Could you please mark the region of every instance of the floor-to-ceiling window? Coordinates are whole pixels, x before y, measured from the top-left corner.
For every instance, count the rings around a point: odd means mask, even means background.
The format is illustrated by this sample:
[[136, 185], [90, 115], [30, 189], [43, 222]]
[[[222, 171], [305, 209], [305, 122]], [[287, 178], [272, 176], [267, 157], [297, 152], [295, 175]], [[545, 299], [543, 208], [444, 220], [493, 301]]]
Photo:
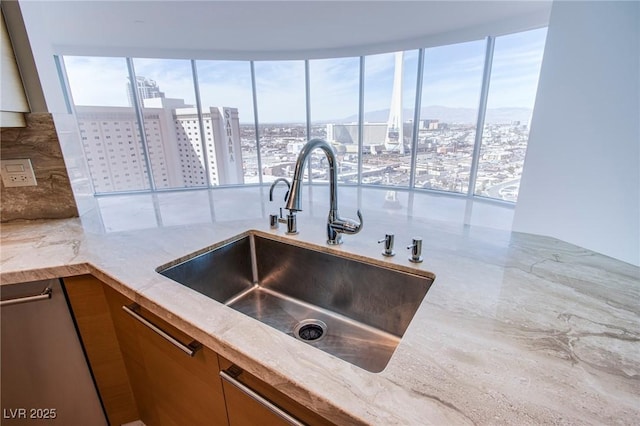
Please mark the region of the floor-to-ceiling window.
[[83, 148], [94, 191], [98, 193], [143, 190], [150, 188], [146, 149], [140, 136], [140, 128], [136, 111], [128, 96], [129, 73], [126, 58], [81, 57], [65, 56], [64, 61], [70, 88], [70, 95], [77, 119]]
[[413, 133], [413, 124], [416, 95], [416, 79], [418, 68], [418, 50], [366, 56], [365, 60], [364, 75], [364, 107], [362, 171], [362, 183], [382, 185], [408, 187], [410, 178], [411, 156]]
[[162, 189], [189, 187], [208, 187], [207, 166], [199, 124], [191, 63], [189, 60], [133, 58], [132, 63], [135, 75], [135, 85], [129, 77], [126, 87], [130, 104], [134, 104], [134, 86], [137, 91], [137, 100], [140, 104], [143, 119], [146, 145], [155, 188]]
[[486, 41], [481, 40], [425, 49], [422, 92], [415, 176], [415, 187], [462, 193], [467, 193], [475, 140], [478, 109], [485, 58]]
[[304, 61], [260, 61], [254, 63], [256, 92], [259, 126], [259, 145], [262, 161], [262, 173], [264, 182], [271, 182], [280, 177], [290, 177], [293, 173], [298, 151], [307, 139], [305, 65]]
[[[310, 138], [326, 138], [336, 152], [339, 180], [345, 184], [375, 185], [420, 190], [435, 190], [516, 202], [547, 29], [542, 29], [447, 45], [356, 57], [267, 61], [228, 61], [173, 59], [111, 58], [64, 56], [68, 87], [78, 122], [95, 192], [99, 194], [138, 190], [157, 190], [239, 184], [270, 183], [280, 177], [291, 178], [299, 151]], [[318, 150], [305, 169], [305, 179], [319, 184], [328, 180], [326, 160]]]
[[[358, 179], [359, 125], [360, 57], [350, 58], [309, 60], [310, 112], [310, 138], [322, 138], [331, 143], [335, 150], [338, 164], [338, 178], [340, 182], [357, 183]], [[322, 168], [322, 154], [314, 155], [312, 160], [316, 169]]]
[[[209, 163], [218, 167], [217, 158], [222, 156], [226, 147], [228, 152], [228, 146], [216, 146], [215, 140], [221, 136], [216, 134], [215, 116], [237, 114], [237, 127], [241, 149], [240, 155], [242, 163], [243, 180], [232, 183], [259, 183], [260, 175], [254, 113], [251, 71], [251, 64], [247, 61], [203, 61], [196, 61], [198, 84], [202, 108], [203, 124], [206, 140]], [[224, 137], [227, 137], [228, 129], [223, 125]], [[217, 184], [231, 183], [217, 180]], [[229, 118], [223, 116], [223, 122]], [[233, 127], [231, 131], [233, 138], [233, 131]]]
[[496, 36], [491, 71], [491, 75], [478, 169], [474, 193], [478, 195], [516, 202], [528, 142], [530, 123], [533, 110], [546, 35], [546, 28], [497, 37]]

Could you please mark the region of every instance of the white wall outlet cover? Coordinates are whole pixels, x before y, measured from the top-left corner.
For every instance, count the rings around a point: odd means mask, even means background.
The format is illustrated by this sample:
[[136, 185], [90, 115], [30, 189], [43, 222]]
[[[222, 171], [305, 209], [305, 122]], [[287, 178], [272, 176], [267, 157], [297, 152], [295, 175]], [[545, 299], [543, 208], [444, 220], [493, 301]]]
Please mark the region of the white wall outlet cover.
[[37, 182], [34, 173], [30, 159], [11, 159], [9, 160], [0, 160], [0, 174], [2, 178], [2, 181], [5, 187], [14, 187], [37, 186]]

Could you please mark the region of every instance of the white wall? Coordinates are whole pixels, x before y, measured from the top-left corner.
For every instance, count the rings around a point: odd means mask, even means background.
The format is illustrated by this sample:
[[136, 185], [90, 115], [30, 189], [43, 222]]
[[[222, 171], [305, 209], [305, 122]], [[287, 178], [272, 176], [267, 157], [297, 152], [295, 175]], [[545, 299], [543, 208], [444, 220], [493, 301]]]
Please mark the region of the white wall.
[[640, 45], [640, 2], [577, 2], [555, 1], [552, 9], [528, 149], [514, 221], [513, 230], [555, 237], [636, 265], [640, 265]]

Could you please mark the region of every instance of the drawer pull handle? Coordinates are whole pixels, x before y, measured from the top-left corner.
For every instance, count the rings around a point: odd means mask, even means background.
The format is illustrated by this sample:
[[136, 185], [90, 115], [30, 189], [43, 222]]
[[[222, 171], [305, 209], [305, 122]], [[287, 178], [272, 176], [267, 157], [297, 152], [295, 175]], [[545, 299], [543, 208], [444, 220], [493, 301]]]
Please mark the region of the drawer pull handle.
[[51, 299], [52, 295], [52, 288], [47, 287], [40, 293], [36, 295], [20, 297], [11, 299], [4, 300], [0, 301], [0, 306], [6, 306], [43, 300]]
[[193, 341], [187, 345], [181, 342], [142, 316], [136, 311], [139, 307], [139, 305], [135, 303], [129, 306], [123, 305], [122, 309], [134, 318], [168, 341], [191, 357], [201, 348], [201, 344], [196, 341]]
[[235, 378], [243, 371], [234, 365], [227, 370], [223, 370], [219, 372], [220, 377], [241, 391], [254, 400], [259, 403], [284, 420], [292, 425], [299, 426], [304, 426], [306, 425], [265, 398]]

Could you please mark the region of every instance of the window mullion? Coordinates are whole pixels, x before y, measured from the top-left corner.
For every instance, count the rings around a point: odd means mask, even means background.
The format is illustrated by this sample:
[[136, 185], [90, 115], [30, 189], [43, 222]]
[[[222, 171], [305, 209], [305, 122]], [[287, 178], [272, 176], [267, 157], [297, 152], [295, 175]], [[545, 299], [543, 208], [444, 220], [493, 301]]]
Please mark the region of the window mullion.
[[477, 177], [479, 160], [486, 112], [492, 65], [495, 40], [494, 36], [488, 36], [487, 39], [485, 61], [478, 113], [474, 145], [471, 166], [467, 196], [470, 197], [474, 196]]
[[128, 57], [126, 59], [132, 90], [131, 91], [134, 105], [133, 105], [137, 119], [140, 135], [147, 174], [151, 191], [155, 191], [156, 187], [150, 160], [145, 128], [144, 117], [142, 110], [142, 101], [139, 96], [137, 83], [134, 66], [132, 58]]
[[257, 93], [256, 89], [256, 85], [255, 70], [254, 61], [250, 61], [250, 65], [252, 88], [253, 104], [254, 114], [254, 118], [255, 132], [256, 142], [258, 171], [259, 183], [263, 184], [262, 164], [260, 146], [259, 122], [258, 117]]
[[[211, 167], [207, 150], [206, 133], [205, 134], [204, 122], [201, 103], [199, 82], [195, 60], [191, 60], [192, 71], [194, 88], [195, 92], [196, 104], [199, 126], [201, 137], [201, 146], [203, 153], [203, 160], [205, 164], [206, 179], [207, 185], [209, 188], [213, 186], [211, 180]], [[219, 174], [219, 169], [215, 171]]]
[[421, 114], [421, 103], [423, 79], [424, 61], [425, 49], [423, 48], [419, 50], [418, 59], [418, 66], [416, 84], [416, 90], [415, 105], [413, 121], [413, 127], [412, 142], [410, 166], [410, 171], [409, 190], [413, 190], [415, 187], [415, 181], [417, 161], [417, 151], [419, 135], [419, 125]]
[[365, 83], [364, 85], [365, 73], [365, 57], [361, 55], [360, 60], [359, 92], [359, 101], [358, 124], [358, 149], [357, 184], [362, 185], [363, 159], [363, 143], [364, 135], [363, 137], [364, 127], [364, 91]]
[[[309, 60], [305, 60], [305, 88], [306, 110], [306, 136], [307, 142], [310, 138], [311, 130], [311, 117], [310, 94], [310, 77]], [[311, 185], [312, 181], [312, 161], [308, 161], [307, 168], [308, 166], [308, 180]]]

